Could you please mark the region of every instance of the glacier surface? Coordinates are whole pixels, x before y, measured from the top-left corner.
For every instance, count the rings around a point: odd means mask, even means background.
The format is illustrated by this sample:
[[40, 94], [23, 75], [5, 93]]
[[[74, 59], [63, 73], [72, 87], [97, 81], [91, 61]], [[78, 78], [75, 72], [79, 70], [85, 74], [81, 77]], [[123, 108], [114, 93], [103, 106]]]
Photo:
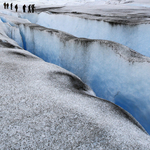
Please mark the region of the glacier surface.
[[[1, 85], [0, 92], [0, 119], [1, 117], [0, 126], [0, 149], [49, 149], [53, 150], [60, 149], [94, 149], [92, 150], [101, 149], [109, 150], [112, 149], [139, 149], [141, 150], [150, 149], [150, 137], [135, 119], [128, 113], [116, 105], [110, 102], [94, 96], [94, 92], [76, 76], [68, 71], [51, 63], [46, 63], [41, 59], [19, 47], [16, 42], [9, 38], [5, 33], [1, 22], [0, 31], [0, 81]], [[37, 28], [31, 25], [30, 27], [36, 30]], [[39, 30], [44, 29], [38, 26]], [[56, 34], [54, 30], [52, 34]], [[26, 28], [29, 28], [28, 23]]]
[[89, 85], [93, 89], [97, 96], [108, 100], [120, 106], [132, 114], [142, 125], [146, 129], [149, 134], [150, 132], [150, 121], [149, 117], [150, 111], [150, 101], [149, 97], [150, 97], [149, 91], [150, 79], [149, 80], [150, 73], [149, 69], [150, 65], [150, 58], [144, 56], [123, 45], [114, 42], [103, 40], [95, 40], [80, 38], [70, 35], [61, 31], [56, 30], [47, 28], [31, 23], [27, 20], [1, 14], [1, 23], [4, 28], [5, 33], [11, 38], [15, 40], [21, 46], [25, 49], [46, 61], [60, 66], [70, 71], [80, 77], [82, 81]]

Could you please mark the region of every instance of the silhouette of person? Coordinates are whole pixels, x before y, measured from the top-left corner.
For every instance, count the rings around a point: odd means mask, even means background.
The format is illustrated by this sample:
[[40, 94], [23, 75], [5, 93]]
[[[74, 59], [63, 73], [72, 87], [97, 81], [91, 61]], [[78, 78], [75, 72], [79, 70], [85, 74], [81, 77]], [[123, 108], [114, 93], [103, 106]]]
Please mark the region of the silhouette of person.
[[4, 5], [4, 9], [6, 9], [6, 2], [2, 5]]
[[15, 6], [16, 11], [17, 13], [18, 7], [17, 3]]
[[9, 6], [9, 3], [5, 4], [7, 5], [7, 10]]
[[26, 9], [26, 5], [24, 3], [23, 8], [23, 12], [27, 12], [24, 10]]
[[31, 9], [32, 7], [32, 13], [34, 13], [35, 6], [34, 5], [36, 4], [32, 4]]
[[10, 4], [11, 9], [12, 11], [13, 3]]
[[31, 5], [28, 5], [28, 13], [31, 13]]

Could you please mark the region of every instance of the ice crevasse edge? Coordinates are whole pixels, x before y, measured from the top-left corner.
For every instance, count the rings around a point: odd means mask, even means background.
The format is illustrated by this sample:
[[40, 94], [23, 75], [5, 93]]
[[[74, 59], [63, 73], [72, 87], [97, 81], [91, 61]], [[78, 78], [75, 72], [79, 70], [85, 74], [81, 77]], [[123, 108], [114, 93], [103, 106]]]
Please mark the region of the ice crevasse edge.
[[108, 40], [116, 42], [124, 45], [146, 56], [150, 57], [150, 48], [149, 44], [150, 34], [150, 24], [135, 24], [137, 25], [131, 24], [117, 24], [117, 23], [114, 25], [108, 22], [93, 20], [85, 19], [70, 15], [50, 13], [48, 12], [42, 12], [38, 14], [36, 12], [35, 14], [19, 13], [17, 14], [9, 11], [1, 10], [1, 12], [9, 15], [26, 19], [33, 23], [38, 24], [47, 28], [50, 28], [63, 31], [73, 35], [77, 37], [83, 38], [98, 39]]
[[117, 24], [117, 23], [114, 25], [108, 22], [93, 20], [86, 19], [73, 16], [70, 15], [50, 13], [42, 12], [43, 13], [28, 15], [30, 14], [19, 14], [18, 16], [22, 18], [27, 19], [33, 23], [35, 23], [45, 27], [60, 30], [81, 38], [100, 39], [113, 41], [124, 45], [146, 56], [150, 57], [150, 48], [149, 44], [150, 34], [150, 24], [139, 24], [135, 25], [125, 24]]
[[[150, 65], [150, 59], [141, 55], [130, 49], [122, 45], [113, 42], [102, 40], [97, 40], [81, 39], [57, 30], [48, 29], [34, 24], [28, 23], [15, 23], [11, 20], [5, 16], [5, 23], [3, 23], [5, 32], [13, 39], [18, 40], [18, 43], [23, 45], [27, 50], [40, 57], [46, 61], [56, 64], [74, 73], [78, 76], [93, 89], [97, 96], [98, 96], [111, 101], [119, 105], [125, 109], [133, 115], [142, 125], [150, 134], [150, 121], [149, 117], [150, 111], [149, 105], [150, 101], [149, 87], [150, 81], [149, 77], [150, 73], [149, 69]], [[23, 41], [19, 41], [19, 36], [22, 36]]]

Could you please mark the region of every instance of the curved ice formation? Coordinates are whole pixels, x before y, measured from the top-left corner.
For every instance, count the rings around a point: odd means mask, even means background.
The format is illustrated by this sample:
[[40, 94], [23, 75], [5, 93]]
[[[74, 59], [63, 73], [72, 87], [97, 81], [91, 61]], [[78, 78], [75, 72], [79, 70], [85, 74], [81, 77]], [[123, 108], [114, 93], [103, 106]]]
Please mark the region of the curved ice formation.
[[[74, 149], [93, 149], [91, 150], [103, 149], [107, 150], [114, 149], [129, 149], [131, 148], [143, 150], [150, 149], [150, 138], [134, 118], [122, 109], [114, 104], [105, 100], [96, 97], [91, 94], [92, 90], [79, 79], [78, 77], [62, 68], [50, 63], [46, 63], [41, 59], [22, 49], [17, 49], [15, 41], [13, 44], [11, 39], [7, 38], [7, 46], [4, 40], [6, 37], [0, 30], [0, 38], [2, 42], [0, 42], [0, 81], [1, 85], [0, 92], [0, 127], [1, 131], [0, 138], [1, 139], [0, 146], [1, 149]], [[53, 30], [54, 34], [56, 34]]]
[[133, 25], [127, 24], [115, 24], [102, 21], [93, 20], [81, 18], [69, 15], [61, 14], [53, 14], [43, 12], [38, 15], [36, 13], [35, 17], [28, 14], [21, 14], [21, 17], [24, 18], [28, 19], [33, 23], [35, 23], [45, 27], [60, 30], [68, 33], [73, 35], [77, 37], [95, 39], [100, 39], [113, 41], [124, 45], [146, 56], [150, 57], [150, 48], [149, 44], [150, 34], [150, 24], [136, 24], [138, 25], [131, 24]]
[[[149, 119], [150, 111], [150, 85], [150, 69], [150, 59], [132, 50], [127, 47], [117, 43], [109, 41], [103, 40], [92, 40], [80, 38], [75, 37], [66, 33], [56, 30], [45, 28], [35, 24], [28, 23], [17, 23], [17, 21], [10, 21], [15, 24], [16, 24], [16, 30], [20, 30], [20, 35], [22, 38], [24, 48], [48, 62], [50, 62], [60, 66], [72, 72], [81, 78], [83, 82], [87, 84], [93, 89], [97, 96], [106, 99], [115, 103], [122, 107], [133, 115], [142, 125], [146, 129], [149, 134], [150, 132], [150, 117]], [[11, 25], [8, 25], [10, 29], [5, 31], [8, 35], [8, 33], [11, 29]], [[7, 20], [5, 24], [7, 25], [9, 21], [10, 22], [9, 18], [4, 18]]]

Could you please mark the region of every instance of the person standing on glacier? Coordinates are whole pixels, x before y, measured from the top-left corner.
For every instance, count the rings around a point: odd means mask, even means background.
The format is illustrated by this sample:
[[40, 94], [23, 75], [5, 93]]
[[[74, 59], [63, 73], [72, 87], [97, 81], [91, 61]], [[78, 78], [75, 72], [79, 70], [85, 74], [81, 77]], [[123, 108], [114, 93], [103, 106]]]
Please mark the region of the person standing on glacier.
[[26, 12], [25, 9], [26, 9], [26, 5], [24, 3], [23, 8], [23, 12], [25, 13]]
[[17, 13], [18, 7], [17, 3], [15, 6], [16, 11]]
[[11, 9], [12, 11], [13, 3], [10, 4]]
[[2, 5], [4, 5], [4, 9], [6, 9], [6, 2]]
[[31, 8], [32, 6], [32, 13], [34, 13], [35, 6], [34, 5], [36, 4], [32, 4]]

